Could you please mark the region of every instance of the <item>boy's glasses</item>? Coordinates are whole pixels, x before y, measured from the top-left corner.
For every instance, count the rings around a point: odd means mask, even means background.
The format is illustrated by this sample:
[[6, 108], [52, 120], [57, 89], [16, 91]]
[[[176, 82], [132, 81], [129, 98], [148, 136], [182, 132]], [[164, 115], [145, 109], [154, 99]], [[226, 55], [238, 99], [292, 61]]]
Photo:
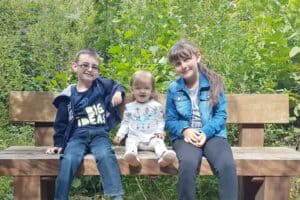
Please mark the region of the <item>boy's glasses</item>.
[[90, 69], [91, 67], [92, 71], [99, 71], [99, 66], [94, 64], [87, 63], [83, 63], [78, 65], [78, 66], [82, 68], [84, 71], [85, 69], [85, 71]]

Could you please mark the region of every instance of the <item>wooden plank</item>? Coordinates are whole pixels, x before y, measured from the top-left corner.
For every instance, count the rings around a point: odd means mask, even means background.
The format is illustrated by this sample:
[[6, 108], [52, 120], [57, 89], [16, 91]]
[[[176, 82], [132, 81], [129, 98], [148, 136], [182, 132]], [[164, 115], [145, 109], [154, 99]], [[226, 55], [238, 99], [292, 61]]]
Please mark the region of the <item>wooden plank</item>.
[[264, 125], [262, 124], [244, 124], [239, 126], [239, 146], [247, 147], [264, 146]]
[[[262, 147], [258, 148], [246, 147], [232, 147], [233, 153], [237, 168], [237, 174], [240, 176], [300, 176], [300, 152], [284, 147]], [[12, 147], [7, 150], [0, 152], [0, 175], [12, 176], [27, 175], [53, 176], [57, 175], [58, 168], [60, 163], [59, 159], [59, 155], [48, 155], [44, 153], [47, 147]], [[139, 152], [139, 158], [141, 159], [142, 167], [140, 171], [133, 171], [128, 166], [128, 165], [122, 158], [124, 151], [124, 147], [114, 147], [119, 164], [121, 172], [124, 175], [140, 174], [141, 175], [172, 175], [177, 174], [178, 164], [176, 161], [173, 166], [167, 168], [161, 169], [157, 163], [156, 155], [152, 152], [144, 151]], [[84, 160], [82, 167], [79, 171], [80, 174], [89, 175], [97, 175], [98, 173], [93, 155], [87, 155]], [[212, 172], [206, 159], [204, 158], [201, 166], [200, 175], [211, 175]]]
[[9, 120], [12, 122], [53, 122], [56, 112], [55, 108], [52, 104], [53, 99], [58, 94], [49, 92], [28, 92], [24, 91], [22, 92], [14, 91], [10, 93], [9, 104]]
[[52, 125], [41, 123], [35, 123], [34, 135], [35, 137], [35, 145], [38, 146], [51, 146], [53, 145], [53, 141], [54, 129]]
[[39, 200], [41, 199], [40, 186], [40, 177], [38, 176], [16, 176], [18, 177], [14, 177], [14, 200]]
[[282, 94], [233, 94], [231, 95], [227, 95], [228, 106], [227, 113], [228, 111], [228, 116], [227, 123], [250, 124], [273, 123], [289, 123], [289, 108], [288, 95]]
[[[248, 124], [280, 123], [289, 123], [289, 113], [288, 95], [282, 94], [227, 94], [228, 104], [228, 110], [227, 108], [228, 116], [227, 123]], [[53, 122], [55, 117], [56, 110], [52, 104], [52, 102], [57, 93], [45, 92], [21, 92], [15, 91], [10, 93], [10, 99], [9, 103], [10, 107], [10, 122]], [[165, 94], [159, 94], [159, 101], [165, 106]], [[130, 101], [130, 96], [126, 96], [126, 102]], [[125, 108], [119, 108], [122, 110]]]
[[265, 177], [265, 180], [261, 187], [256, 195], [255, 200], [271, 200], [269, 199], [276, 200], [289, 200], [290, 186], [290, 177]]

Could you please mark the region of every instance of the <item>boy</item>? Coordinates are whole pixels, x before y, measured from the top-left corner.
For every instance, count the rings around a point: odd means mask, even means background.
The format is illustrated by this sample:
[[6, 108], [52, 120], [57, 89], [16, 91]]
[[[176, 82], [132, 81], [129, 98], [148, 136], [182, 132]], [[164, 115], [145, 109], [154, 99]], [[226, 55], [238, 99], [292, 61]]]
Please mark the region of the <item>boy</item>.
[[75, 61], [72, 65], [72, 69], [78, 75], [78, 81], [76, 85], [71, 85], [62, 92], [53, 102], [57, 109], [56, 119], [54, 125], [55, 132], [54, 137], [54, 147], [49, 148], [46, 153], [62, 153], [60, 167], [56, 181], [55, 194], [55, 199], [59, 200], [68, 199], [68, 197], [72, 181], [84, 157], [88, 153], [92, 153], [96, 159], [97, 167], [101, 175], [101, 179], [104, 191], [104, 195], [109, 196], [116, 200], [122, 200], [124, 194], [121, 182], [120, 173], [115, 155], [112, 149], [110, 140], [108, 136], [110, 129], [120, 122], [117, 106], [122, 102], [124, 94], [124, 88], [120, 85], [112, 80], [99, 76], [99, 56], [93, 49], [82, 49], [77, 53]]

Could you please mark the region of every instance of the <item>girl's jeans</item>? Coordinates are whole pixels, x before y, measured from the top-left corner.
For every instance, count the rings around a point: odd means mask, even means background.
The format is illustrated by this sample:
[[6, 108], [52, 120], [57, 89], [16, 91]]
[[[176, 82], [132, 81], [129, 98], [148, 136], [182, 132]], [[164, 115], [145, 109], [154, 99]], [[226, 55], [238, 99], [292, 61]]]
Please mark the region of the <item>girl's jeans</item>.
[[120, 173], [115, 154], [112, 148], [110, 140], [108, 137], [107, 133], [100, 133], [98, 128], [96, 132], [96, 130], [78, 129], [74, 133], [68, 143], [61, 158], [60, 169], [56, 180], [55, 195], [55, 199], [64, 200], [69, 199], [69, 193], [72, 181], [85, 155], [90, 152], [92, 153], [96, 160], [98, 170], [99, 170], [104, 191], [104, 195], [111, 196], [120, 196], [124, 194], [124, 192], [122, 187]]
[[179, 172], [178, 174], [179, 178], [177, 186], [178, 196], [179, 200], [196, 200], [196, 177], [198, 176], [201, 163], [202, 159], [202, 156], [205, 156], [218, 179], [218, 183], [219, 197], [220, 200], [237, 200], [237, 178], [236, 169], [231, 149], [229, 145], [225, 139], [220, 137], [214, 137], [209, 139], [201, 149], [191, 144], [187, 143], [182, 139], [178, 139], [173, 142], [173, 147], [176, 152], [179, 163]]

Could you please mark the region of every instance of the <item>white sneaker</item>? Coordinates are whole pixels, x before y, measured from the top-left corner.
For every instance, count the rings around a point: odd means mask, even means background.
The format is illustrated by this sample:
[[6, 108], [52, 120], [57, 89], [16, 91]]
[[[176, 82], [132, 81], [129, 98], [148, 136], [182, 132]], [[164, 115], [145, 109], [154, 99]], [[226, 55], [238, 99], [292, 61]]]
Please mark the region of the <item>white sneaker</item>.
[[142, 166], [141, 165], [139, 158], [137, 158], [137, 157], [134, 153], [130, 152], [128, 153], [126, 153], [123, 158], [124, 158], [125, 161], [130, 165], [134, 167]]
[[168, 150], [164, 152], [158, 160], [158, 164], [162, 167], [165, 167], [169, 165], [173, 164], [176, 158], [176, 154], [175, 152], [171, 150]]

